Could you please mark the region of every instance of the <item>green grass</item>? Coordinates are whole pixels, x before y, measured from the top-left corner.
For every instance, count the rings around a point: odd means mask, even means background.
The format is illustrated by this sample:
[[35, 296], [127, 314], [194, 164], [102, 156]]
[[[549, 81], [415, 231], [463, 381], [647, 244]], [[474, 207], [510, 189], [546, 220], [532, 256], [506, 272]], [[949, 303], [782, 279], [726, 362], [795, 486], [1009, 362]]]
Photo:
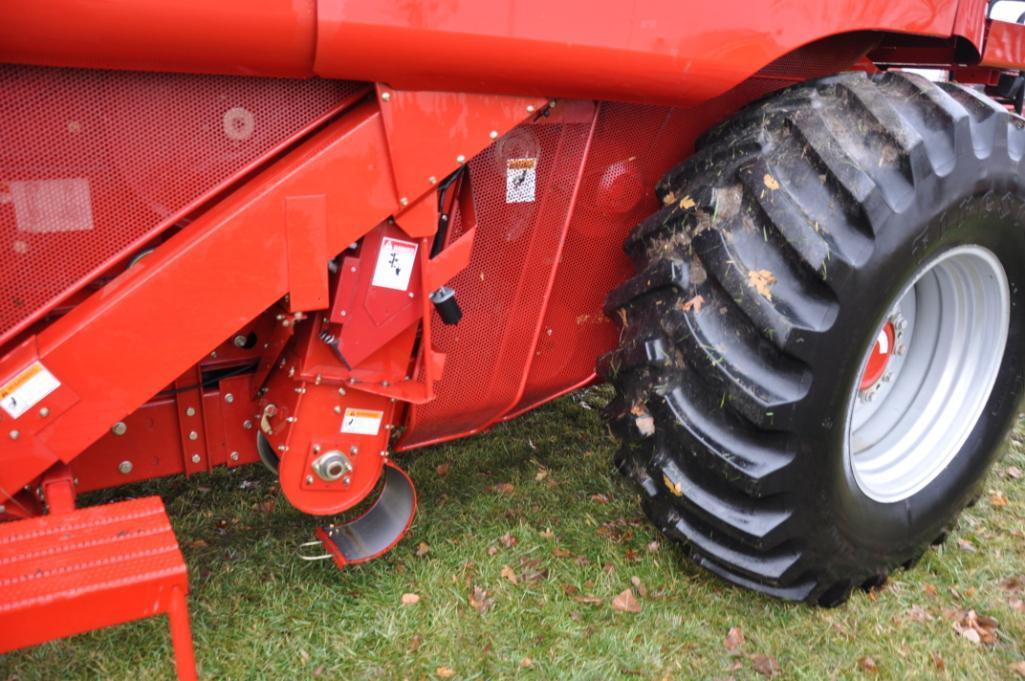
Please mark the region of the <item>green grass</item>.
[[[831, 610], [784, 604], [734, 589], [695, 568], [642, 521], [634, 491], [610, 467], [614, 446], [596, 412], [604, 397], [596, 390], [573, 395], [482, 436], [416, 453], [404, 461], [418, 485], [421, 509], [410, 534], [389, 557], [339, 572], [329, 562], [305, 563], [296, 557], [298, 544], [309, 539], [315, 521], [291, 509], [276, 491], [273, 478], [259, 466], [190, 480], [175, 478], [93, 496], [90, 502], [158, 492], [164, 498], [191, 571], [190, 603], [200, 674], [205, 679], [290, 679], [437, 678], [441, 667], [454, 671], [452, 678], [764, 678], [755, 669], [759, 654], [778, 660], [779, 678], [1016, 678], [1009, 665], [1025, 660], [1025, 609], [1000, 582], [1025, 570], [1025, 482], [1006, 475], [1007, 466], [1025, 467], [1021, 435], [1013, 436], [1009, 455], [999, 464], [981, 501], [964, 515], [958, 532], [910, 573], [898, 573], [881, 591], [857, 594], [847, 606]], [[171, 679], [171, 651], [163, 619], [153, 619], [59, 641], [0, 658], [0, 679]], [[975, 644], [957, 634], [952, 617], [965, 608], [999, 620], [995, 644]], [[647, 590], [637, 614], [613, 610], [611, 600], [630, 585], [635, 576]], [[746, 642], [732, 655], [723, 644], [732, 626], [741, 628]], [[481, 612], [470, 603], [475, 587], [488, 592]], [[401, 605], [405, 592], [421, 596], [417, 605]], [[517, 585], [501, 575], [505, 565], [515, 571]], [[878, 668], [868, 672], [858, 662], [869, 656]], [[599, 605], [579, 601], [584, 595], [602, 599]], [[430, 550], [418, 557], [421, 542]]]

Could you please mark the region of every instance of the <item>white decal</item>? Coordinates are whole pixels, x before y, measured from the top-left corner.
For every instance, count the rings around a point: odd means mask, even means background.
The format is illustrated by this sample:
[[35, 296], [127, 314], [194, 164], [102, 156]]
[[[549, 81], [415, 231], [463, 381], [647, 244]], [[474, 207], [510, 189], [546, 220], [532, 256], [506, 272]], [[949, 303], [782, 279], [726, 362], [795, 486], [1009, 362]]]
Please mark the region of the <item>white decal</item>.
[[506, 203], [512, 203], [535, 202], [537, 158], [518, 158], [516, 159], [508, 159], [506, 163]]
[[353, 408], [346, 408], [341, 427], [341, 432], [346, 433], [375, 436], [378, 434], [381, 422], [384, 414], [382, 411]]
[[408, 290], [410, 279], [415, 262], [418, 246], [415, 242], [403, 241], [386, 236], [382, 241], [381, 247], [377, 260], [371, 285], [391, 289], [404, 291]]
[[57, 389], [61, 385], [58, 379], [38, 361], [21, 372], [15, 377], [0, 388], [0, 407], [15, 420]]
[[11, 201], [14, 205], [16, 223], [18, 231], [30, 233], [46, 233], [90, 230], [94, 227], [89, 180], [84, 178], [14, 181], [9, 183]]

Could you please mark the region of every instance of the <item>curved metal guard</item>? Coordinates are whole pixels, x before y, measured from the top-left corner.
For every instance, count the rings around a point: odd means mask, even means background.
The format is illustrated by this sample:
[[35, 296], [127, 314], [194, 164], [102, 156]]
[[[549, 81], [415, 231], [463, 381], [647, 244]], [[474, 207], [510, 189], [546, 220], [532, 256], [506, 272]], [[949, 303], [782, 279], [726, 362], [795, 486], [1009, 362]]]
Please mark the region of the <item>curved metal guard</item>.
[[406, 473], [388, 460], [384, 469], [384, 485], [377, 500], [365, 514], [349, 522], [317, 528], [316, 535], [339, 569], [349, 564], [365, 562], [384, 554], [397, 544], [408, 531], [416, 512], [416, 493], [412, 482]]

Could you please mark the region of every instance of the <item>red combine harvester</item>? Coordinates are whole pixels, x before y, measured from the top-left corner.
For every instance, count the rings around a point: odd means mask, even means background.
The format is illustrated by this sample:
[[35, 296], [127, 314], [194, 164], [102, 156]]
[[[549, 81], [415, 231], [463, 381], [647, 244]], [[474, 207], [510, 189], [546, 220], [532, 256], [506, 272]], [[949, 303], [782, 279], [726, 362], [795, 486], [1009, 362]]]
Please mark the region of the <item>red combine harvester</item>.
[[[106, 2], [7, 0], [0, 30], [0, 516], [0, 640], [0, 651], [158, 613], [170, 614], [181, 677], [194, 676], [185, 600], [185, 567], [159, 498], [76, 509], [75, 494], [146, 479], [258, 463], [274, 469], [288, 502], [312, 516], [335, 515], [378, 495], [364, 516], [315, 531], [339, 566], [373, 559], [401, 540], [415, 513], [417, 495], [396, 454], [482, 431], [601, 378], [616, 388], [606, 416], [623, 443], [615, 463], [638, 484], [646, 513], [699, 564], [730, 582], [778, 597], [830, 606], [917, 559], [975, 496], [1016, 414], [1025, 384], [1025, 212], [1024, 25], [993, 20], [986, 0], [738, 1], [643, 0], [634, 3], [522, 0], [456, 4], [363, 0], [114, 0]], [[932, 81], [906, 67], [934, 69]]]

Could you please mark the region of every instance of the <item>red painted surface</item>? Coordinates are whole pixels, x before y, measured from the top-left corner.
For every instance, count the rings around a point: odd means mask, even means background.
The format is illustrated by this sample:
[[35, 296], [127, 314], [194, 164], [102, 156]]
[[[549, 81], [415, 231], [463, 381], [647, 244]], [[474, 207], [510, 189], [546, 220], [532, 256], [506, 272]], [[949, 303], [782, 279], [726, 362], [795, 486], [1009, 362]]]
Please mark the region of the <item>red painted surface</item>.
[[160, 499], [154, 496], [91, 508], [0, 524], [0, 653], [91, 630], [161, 614], [168, 614], [180, 680], [196, 678], [185, 598], [188, 588], [185, 564]]
[[1025, 69], [1025, 25], [1000, 21], [991, 21], [980, 65], [990, 68], [1020, 70]]
[[[499, 0], [471, 3], [412, 3], [400, 0], [272, 0], [256, 4], [248, 1], [92, 0], [7, 0], [0, 30], [0, 61], [43, 64], [252, 75], [318, 76], [380, 82], [404, 89], [521, 94], [642, 101], [697, 102], [722, 94], [768, 63], [801, 46], [824, 37], [858, 31], [888, 31], [946, 38], [953, 34], [959, 4], [942, 0], [865, 0], [826, 4], [817, 0], [786, 0], [771, 3], [727, 0], [711, 5], [703, 0], [643, 0], [631, 3], [606, 3], [598, 12], [588, 0]], [[957, 28], [976, 38], [966, 10]], [[979, 0], [964, 0], [973, 10]]]
[[893, 354], [895, 337], [893, 324], [888, 320], [880, 331], [873, 346], [859, 384], [859, 390], [863, 391], [875, 385], [883, 376]]

